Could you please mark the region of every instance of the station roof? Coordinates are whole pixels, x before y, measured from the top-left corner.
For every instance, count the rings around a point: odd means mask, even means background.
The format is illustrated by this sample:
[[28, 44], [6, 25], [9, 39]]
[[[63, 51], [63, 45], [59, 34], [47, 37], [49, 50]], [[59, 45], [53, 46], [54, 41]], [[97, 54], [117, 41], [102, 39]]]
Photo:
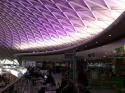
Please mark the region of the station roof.
[[[82, 46], [88, 42], [92, 41], [94, 39], [98, 36], [100, 36], [103, 32], [110, 31], [106, 28], [113, 27], [117, 24], [116, 18], [117, 19], [124, 12], [125, 8], [125, 0], [0, 0], [0, 56], [3, 57], [13, 57], [14, 54], [23, 53], [45, 52], [52, 51], [62, 51], [66, 50], [82, 45]], [[109, 33], [108, 36], [112, 36]], [[113, 32], [111, 33], [115, 33], [117, 32]]]

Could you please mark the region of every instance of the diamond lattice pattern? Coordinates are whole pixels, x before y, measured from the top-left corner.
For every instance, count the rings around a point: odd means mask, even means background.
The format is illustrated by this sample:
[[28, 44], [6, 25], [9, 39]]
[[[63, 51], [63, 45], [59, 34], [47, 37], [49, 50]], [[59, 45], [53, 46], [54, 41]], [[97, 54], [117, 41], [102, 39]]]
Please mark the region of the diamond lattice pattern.
[[111, 24], [114, 20], [118, 18], [125, 8], [125, 0], [0, 0], [0, 46], [7, 47], [8, 49], [21, 51], [33, 49], [38, 50], [49, 50], [60, 49], [69, 47], [82, 43], [86, 42], [86, 41], [91, 39], [95, 36], [100, 33]]

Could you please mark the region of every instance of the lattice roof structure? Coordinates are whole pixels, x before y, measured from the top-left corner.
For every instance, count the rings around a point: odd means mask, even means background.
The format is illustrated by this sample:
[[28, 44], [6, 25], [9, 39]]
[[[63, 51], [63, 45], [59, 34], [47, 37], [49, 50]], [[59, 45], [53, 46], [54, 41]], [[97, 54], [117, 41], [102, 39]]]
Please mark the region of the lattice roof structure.
[[79, 44], [83, 44], [97, 35], [101, 33], [122, 14], [125, 9], [125, 0], [0, 0], [0, 49], [1, 47], [0, 53], [3, 54], [8, 55], [18, 53], [25, 51], [25, 52], [32, 51], [50, 51], [63, 49], [68, 48], [75, 46]]

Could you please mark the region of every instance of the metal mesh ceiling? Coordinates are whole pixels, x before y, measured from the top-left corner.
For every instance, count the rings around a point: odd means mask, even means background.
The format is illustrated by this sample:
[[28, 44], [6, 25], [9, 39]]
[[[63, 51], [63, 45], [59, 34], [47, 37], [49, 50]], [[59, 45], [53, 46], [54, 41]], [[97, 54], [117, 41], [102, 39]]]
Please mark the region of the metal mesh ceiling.
[[0, 46], [8, 48], [10, 50], [15, 50], [19, 52], [21, 51], [34, 50], [38, 51], [38, 50], [42, 51], [49, 50], [56, 50], [66, 48], [68, 48], [75, 45], [86, 42], [87, 40], [91, 39], [100, 33], [114, 21], [125, 9], [125, 0], [0, 0]]

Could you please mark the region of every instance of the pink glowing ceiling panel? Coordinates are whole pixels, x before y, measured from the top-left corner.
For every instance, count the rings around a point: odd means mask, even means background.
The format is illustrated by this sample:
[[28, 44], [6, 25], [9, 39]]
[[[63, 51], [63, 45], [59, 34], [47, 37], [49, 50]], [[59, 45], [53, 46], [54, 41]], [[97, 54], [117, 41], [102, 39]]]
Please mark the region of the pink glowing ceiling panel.
[[0, 45], [16, 51], [24, 51], [33, 49], [38, 50], [44, 50], [48, 49], [52, 50], [57, 49], [68, 48], [75, 45], [79, 44], [79, 42], [84, 44], [87, 40], [89, 40], [104, 31], [104, 29], [108, 27], [112, 22], [118, 18], [125, 9], [125, 0], [0, 0]]

